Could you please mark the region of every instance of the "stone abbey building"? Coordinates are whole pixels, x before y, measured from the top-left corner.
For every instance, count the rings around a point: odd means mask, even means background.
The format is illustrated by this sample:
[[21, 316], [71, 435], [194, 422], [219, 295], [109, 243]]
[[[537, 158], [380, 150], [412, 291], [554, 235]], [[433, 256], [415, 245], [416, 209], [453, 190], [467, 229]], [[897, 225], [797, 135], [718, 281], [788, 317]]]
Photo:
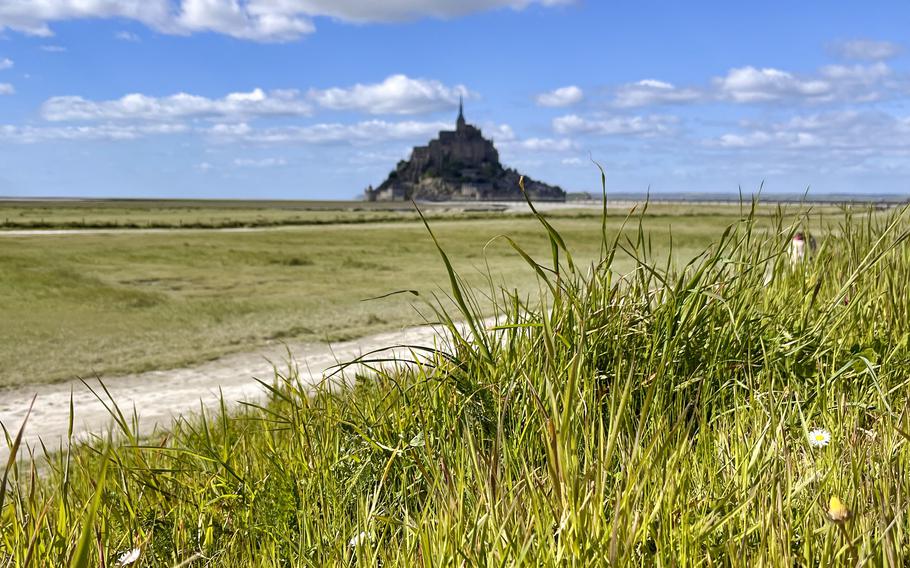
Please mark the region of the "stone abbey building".
[[[480, 129], [466, 123], [463, 113], [463, 104], [460, 103], [455, 131], [441, 131], [438, 137], [425, 146], [414, 147], [409, 160], [402, 160], [383, 183], [374, 189], [372, 186], [365, 190], [365, 199], [369, 201], [384, 201], [409, 199], [439, 201], [523, 200], [518, 183], [521, 175], [513, 169], [506, 169], [499, 163], [499, 155], [492, 142], [484, 138]], [[525, 177], [525, 188], [532, 200], [565, 201], [566, 193], [559, 186], [553, 186]]]

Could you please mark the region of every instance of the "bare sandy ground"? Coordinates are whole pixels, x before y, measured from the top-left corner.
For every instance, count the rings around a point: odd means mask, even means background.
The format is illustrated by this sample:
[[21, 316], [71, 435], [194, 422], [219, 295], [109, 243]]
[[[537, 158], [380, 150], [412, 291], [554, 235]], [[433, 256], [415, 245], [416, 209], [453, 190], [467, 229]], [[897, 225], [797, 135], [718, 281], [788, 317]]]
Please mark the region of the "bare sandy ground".
[[[293, 356], [302, 384], [315, 384], [334, 371], [337, 363], [347, 363], [378, 348], [385, 350], [368, 358], [395, 358], [413, 360], [412, 352], [404, 346], [432, 347], [442, 341], [438, 328], [422, 326], [377, 334], [348, 342], [332, 344], [300, 344], [230, 355], [197, 366], [114, 377], [102, 377], [111, 396], [129, 419], [134, 408], [139, 416], [140, 434], [148, 434], [157, 426], [166, 427], [178, 416], [198, 412], [201, 405], [207, 408], [218, 407], [221, 394], [232, 408], [242, 401], [263, 401], [266, 391], [254, 378], [271, 384], [277, 370], [286, 374], [288, 369], [288, 348]], [[25, 418], [31, 399], [37, 396], [23, 436], [23, 444], [37, 449], [36, 456], [41, 454], [40, 441], [52, 451], [61, 449], [65, 445], [69, 424], [69, 409], [71, 392], [74, 406], [74, 438], [82, 440], [111, 430], [114, 422], [104, 404], [80, 381], [0, 390], [0, 421], [14, 436]], [[9, 448], [0, 440], [0, 470], [9, 455]], [[97, 391], [101, 390], [96, 380], [87, 382]]]

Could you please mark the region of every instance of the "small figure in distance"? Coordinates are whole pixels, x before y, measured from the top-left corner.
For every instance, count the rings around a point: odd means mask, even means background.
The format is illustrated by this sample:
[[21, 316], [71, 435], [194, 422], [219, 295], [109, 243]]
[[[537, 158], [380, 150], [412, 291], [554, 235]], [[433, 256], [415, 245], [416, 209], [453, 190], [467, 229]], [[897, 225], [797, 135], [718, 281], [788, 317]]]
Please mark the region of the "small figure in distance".
[[815, 251], [816, 246], [815, 239], [811, 237], [807, 237], [805, 233], [800, 231], [795, 233], [791, 241], [790, 248], [790, 265], [796, 265], [803, 262], [810, 255]]

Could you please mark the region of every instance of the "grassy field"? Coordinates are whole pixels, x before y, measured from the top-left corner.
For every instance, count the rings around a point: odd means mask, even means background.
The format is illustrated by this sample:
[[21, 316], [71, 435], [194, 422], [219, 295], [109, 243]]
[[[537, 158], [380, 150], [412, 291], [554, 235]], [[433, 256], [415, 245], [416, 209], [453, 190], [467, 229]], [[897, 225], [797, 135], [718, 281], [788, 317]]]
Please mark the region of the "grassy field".
[[[285, 228], [278, 230], [236, 233], [201, 231], [143, 234], [99, 234], [48, 236], [0, 236], [0, 322], [0, 385], [28, 384], [180, 366], [275, 341], [342, 340], [401, 325], [424, 323], [415, 310], [448, 280], [422, 225], [413, 221]], [[509, 234], [535, 254], [545, 253], [549, 245], [532, 218], [498, 217], [491, 220], [434, 220], [438, 235], [449, 251], [454, 264], [471, 285], [484, 285], [487, 262], [497, 282], [528, 292], [537, 290], [534, 274], [504, 239], [483, 246], [496, 235]], [[739, 215], [739, 208], [726, 208], [726, 215], [659, 214], [645, 219], [655, 250], [666, 254], [672, 225], [676, 252], [683, 257], [694, 254]], [[581, 258], [590, 261], [600, 253], [600, 218], [590, 216], [557, 218], [553, 221]], [[361, 300], [404, 289], [419, 290], [421, 298], [407, 294], [366, 302]], [[611, 216], [608, 226], [615, 231], [622, 221]], [[617, 266], [623, 270], [632, 265], [622, 257]]]
[[[416, 220], [417, 216], [410, 204], [400, 202], [266, 201], [223, 200], [86, 200], [68, 201], [46, 200], [0, 201], [0, 229], [101, 229], [122, 228], [127, 229], [170, 228], [231, 228], [312, 225], [409, 220]], [[487, 206], [470, 204], [456, 208], [426, 205], [427, 213], [431, 218], [443, 216], [457, 218], [490, 216]]]
[[[821, 246], [812, 259], [792, 265], [786, 247], [801, 221], [787, 217], [777, 225], [746, 220], [720, 230], [690, 265], [666, 268], [660, 236], [633, 225], [625, 245], [609, 225], [605, 234], [606, 252], [594, 270], [578, 260], [599, 247], [600, 225], [508, 226], [517, 243], [532, 249], [544, 296], [527, 298], [504, 290], [495, 305], [499, 327], [482, 331], [472, 292], [450, 273], [449, 292], [458, 306], [440, 305], [475, 331], [463, 336], [453, 324], [451, 341], [419, 365], [403, 364], [345, 387], [304, 388], [292, 377], [277, 376], [272, 401], [265, 407], [183, 421], [147, 444], [134, 439], [128, 418], [119, 417], [125, 443], [104, 443], [8, 469], [10, 483], [0, 488], [0, 557], [9, 565], [113, 565], [122, 554], [136, 559], [135, 566], [627, 566], [903, 566], [910, 562], [910, 400], [910, 297], [904, 288], [910, 277], [910, 225], [906, 213], [846, 215], [815, 235]], [[483, 226], [432, 224], [444, 254], [452, 255]], [[695, 246], [711, 228], [704, 219], [674, 229], [674, 239]], [[633, 258], [617, 266], [618, 244]]]
[[[103, 200], [0, 200], [0, 230], [45, 229], [243, 228], [407, 221], [419, 221], [412, 204], [404, 202], [198, 200]], [[529, 216], [530, 212], [513, 204], [465, 202], [461, 203], [422, 203], [421, 208], [429, 219], [494, 219]], [[660, 203], [649, 206], [650, 215], [676, 217], [687, 215], [729, 217], [739, 206], [674, 203]], [[546, 204], [550, 216], [599, 219], [601, 212], [599, 206], [564, 204]], [[616, 202], [609, 205], [609, 216], [623, 218], [633, 205], [628, 202]], [[775, 205], [762, 206], [758, 213], [765, 216], [774, 214]], [[833, 211], [833, 206], [817, 206], [815, 211]], [[796, 210], [799, 206], [789, 205], [787, 209]]]

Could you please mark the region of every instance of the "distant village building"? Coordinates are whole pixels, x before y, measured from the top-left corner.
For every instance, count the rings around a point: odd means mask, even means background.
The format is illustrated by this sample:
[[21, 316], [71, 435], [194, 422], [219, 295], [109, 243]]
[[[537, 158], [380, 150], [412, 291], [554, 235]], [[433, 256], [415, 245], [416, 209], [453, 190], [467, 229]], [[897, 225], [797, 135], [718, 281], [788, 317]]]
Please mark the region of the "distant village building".
[[[369, 201], [383, 201], [413, 199], [440, 201], [523, 200], [518, 183], [521, 175], [513, 169], [506, 169], [500, 164], [498, 152], [491, 141], [484, 138], [480, 129], [466, 123], [461, 102], [455, 131], [441, 131], [438, 137], [425, 146], [414, 147], [409, 160], [402, 160], [383, 183], [374, 189], [372, 185], [364, 191], [364, 198]], [[525, 188], [532, 200], [565, 201], [567, 193], [559, 187], [533, 180], [525, 176]]]

